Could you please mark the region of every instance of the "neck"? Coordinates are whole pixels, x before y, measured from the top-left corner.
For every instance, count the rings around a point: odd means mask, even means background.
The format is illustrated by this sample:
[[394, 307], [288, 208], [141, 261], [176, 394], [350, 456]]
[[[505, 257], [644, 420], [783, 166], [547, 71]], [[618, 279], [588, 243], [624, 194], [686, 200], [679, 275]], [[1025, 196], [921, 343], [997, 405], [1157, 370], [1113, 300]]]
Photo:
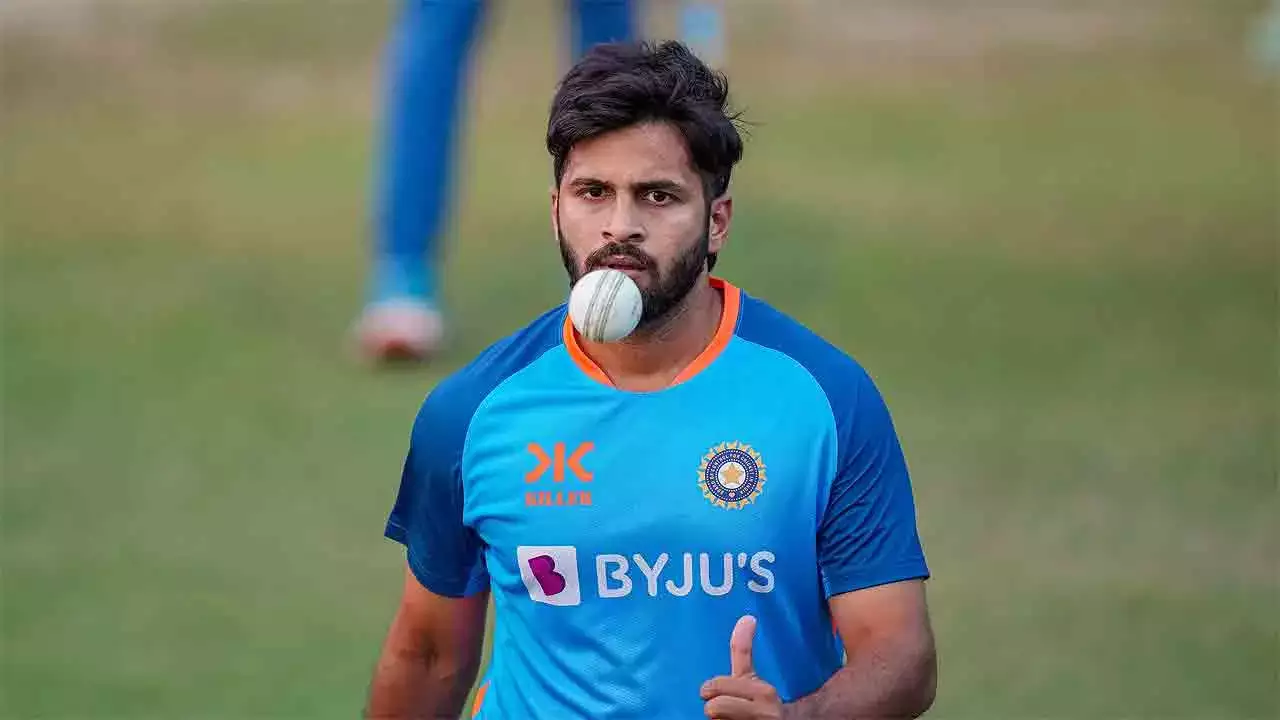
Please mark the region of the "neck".
[[723, 310], [723, 296], [704, 276], [677, 306], [664, 316], [642, 327], [622, 342], [604, 344], [578, 339], [583, 350], [605, 373], [617, 388], [635, 391], [653, 391], [669, 386], [710, 344], [719, 326]]

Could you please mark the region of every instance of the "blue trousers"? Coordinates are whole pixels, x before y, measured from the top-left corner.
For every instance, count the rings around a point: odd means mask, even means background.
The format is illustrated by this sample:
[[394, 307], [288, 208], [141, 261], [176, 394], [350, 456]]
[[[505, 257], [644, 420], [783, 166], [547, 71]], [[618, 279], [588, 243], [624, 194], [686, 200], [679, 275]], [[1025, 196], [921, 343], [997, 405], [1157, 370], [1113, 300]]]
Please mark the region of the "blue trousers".
[[[370, 301], [409, 298], [435, 304], [440, 236], [448, 214], [454, 155], [469, 60], [483, 24], [487, 0], [404, 0], [387, 48], [383, 114], [375, 196], [373, 279], [370, 285]], [[573, 57], [578, 58], [595, 43], [633, 39], [636, 25], [631, 0], [566, 0]]]

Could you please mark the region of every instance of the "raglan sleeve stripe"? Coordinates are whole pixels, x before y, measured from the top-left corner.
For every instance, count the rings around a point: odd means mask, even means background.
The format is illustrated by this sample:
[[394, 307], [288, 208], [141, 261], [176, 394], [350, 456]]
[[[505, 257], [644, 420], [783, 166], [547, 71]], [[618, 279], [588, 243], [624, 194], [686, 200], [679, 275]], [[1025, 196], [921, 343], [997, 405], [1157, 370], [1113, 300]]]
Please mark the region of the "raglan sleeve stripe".
[[833, 399], [832, 410], [835, 415], [839, 449], [825, 514], [819, 525], [818, 546], [819, 562], [825, 591], [828, 596], [898, 581], [930, 577], [918, 532], [915, 505], [909, 472], [894, 425], [883, 397], [865, 371], [853, 365], [847, 393]]
[[408, 563], [415, 576], [427, 589], [441, 595], [459, 598], [487, 588], [488, 578], [484, 566], [482, 544], [475, 531], [464, 524], [461, 467], [462, 449], [474, 404], [465, 402], [454, 387], [446, 384], [437, 387], [424, 401], [415, 419], [402, 469], [398, 492], [384, 530], [386, 537], [405, 546]]

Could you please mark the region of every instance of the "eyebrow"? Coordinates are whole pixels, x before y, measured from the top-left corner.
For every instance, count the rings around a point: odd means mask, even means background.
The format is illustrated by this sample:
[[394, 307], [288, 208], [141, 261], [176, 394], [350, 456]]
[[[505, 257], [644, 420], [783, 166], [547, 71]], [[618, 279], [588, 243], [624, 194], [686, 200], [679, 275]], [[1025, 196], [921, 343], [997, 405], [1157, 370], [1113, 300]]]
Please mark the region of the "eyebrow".
[[654, 190], [675, 191], [680, 191], [685, 189], [684, 185], [676, 181], [664, 179], [659, 179], [655, 180], [643, 181], [635, 184], [636, 191], [645, 192]]
[[[654, 179], [637, 182], [632, 187], [635, 191], [644, 192], [655, 190], [674, 191], [681, 191], [686, 189], [685, 185], [677, 181], [668, 179]], [[579, 188], [601, 186], [614, 188], [614, 184], [598, 178], [587, 176], [574, 179], [570, 184], [570, 187]]]

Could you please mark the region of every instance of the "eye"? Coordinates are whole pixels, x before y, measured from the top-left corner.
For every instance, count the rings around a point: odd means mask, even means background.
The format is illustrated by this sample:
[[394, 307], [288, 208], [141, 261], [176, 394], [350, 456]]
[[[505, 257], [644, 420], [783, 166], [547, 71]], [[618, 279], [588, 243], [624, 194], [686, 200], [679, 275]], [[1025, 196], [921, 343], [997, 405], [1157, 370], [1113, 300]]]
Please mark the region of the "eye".
[[595, 200], [601, 199], [607, 196], [607, 190], [604, 186], [598, 185], [590, 185], [579, 189], [577, 195], [583, 198]]
[[645, 197], [651, 204], [660, 206], [668, 204], [672, 202], [676, 199], [672, 193], [662, 190], [651, 190], [645, 193]]

